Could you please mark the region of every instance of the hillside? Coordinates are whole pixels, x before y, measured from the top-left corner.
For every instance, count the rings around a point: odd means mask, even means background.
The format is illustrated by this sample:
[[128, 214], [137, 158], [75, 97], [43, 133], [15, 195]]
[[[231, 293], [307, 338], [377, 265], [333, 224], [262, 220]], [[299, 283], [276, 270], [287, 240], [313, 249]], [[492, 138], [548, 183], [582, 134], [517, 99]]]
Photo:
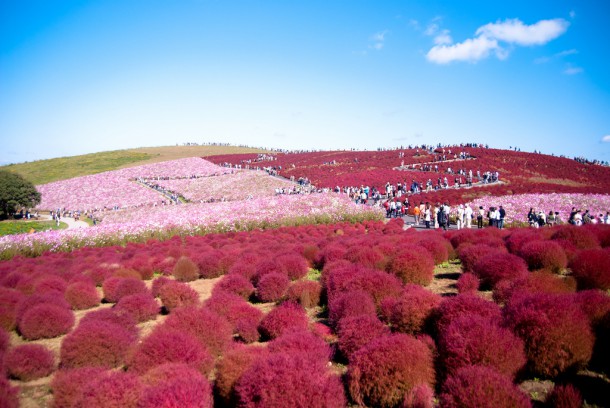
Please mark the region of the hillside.
[[191, 157], [265, 152], [264, 150], [251, 148], [230, 146], [206, 146], [180, 146], [146, 147], [133, 149], [102, 152], [76, 156], [56, 158], [9, 165], [0, 167], [0, 169], [12, 171], [22, 175], [36, 185], [113, 170], [154, 163]]

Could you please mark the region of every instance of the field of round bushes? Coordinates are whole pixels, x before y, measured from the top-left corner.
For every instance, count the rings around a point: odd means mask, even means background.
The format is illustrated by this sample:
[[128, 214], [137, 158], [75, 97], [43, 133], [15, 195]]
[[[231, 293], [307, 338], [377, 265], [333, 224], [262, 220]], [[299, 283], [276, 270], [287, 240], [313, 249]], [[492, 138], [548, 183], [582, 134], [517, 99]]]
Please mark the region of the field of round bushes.
[[[48, 407], [367, 407], [578, 407], [585, 403], [607, 406], [610, 393], [592, 394], [578, 378], [583, 371], [593, 374], [609, 390], [610, 360], [610, 226], [562, 226], [544, 229], [477, 229], [445, 232], [404, 230], [401, 219], [388, 222], [288, 227], [272, 230], [207, 235], [100, 248], [85, 248], [68, 253], [48, 253], [35, 258], [16, 257], [0, 265], [0, 407], [17, 407], [24, 397]], [[436, 276], [449, 267], [460, 270], [451, 277], [458, 294], [435, 290]], [[550, 383], [543, 397], [523, 386], [524, 382]]]

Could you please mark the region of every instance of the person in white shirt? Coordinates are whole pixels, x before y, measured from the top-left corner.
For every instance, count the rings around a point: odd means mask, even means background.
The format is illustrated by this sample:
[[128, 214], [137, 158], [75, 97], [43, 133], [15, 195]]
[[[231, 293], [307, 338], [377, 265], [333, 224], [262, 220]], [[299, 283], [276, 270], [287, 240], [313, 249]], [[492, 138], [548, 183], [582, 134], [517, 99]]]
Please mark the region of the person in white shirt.
[[464, 222], [465, 211], [464, 206], [463, 204], [460, 204], [457, 211], [457, 229], [459, 230], [463, 228]]
[[471, 228], [471, 226], [473, 215], [473, 211], [469, 204], [467, 204], [464, 211], [465, 217], [465, 224], [466, 228]]

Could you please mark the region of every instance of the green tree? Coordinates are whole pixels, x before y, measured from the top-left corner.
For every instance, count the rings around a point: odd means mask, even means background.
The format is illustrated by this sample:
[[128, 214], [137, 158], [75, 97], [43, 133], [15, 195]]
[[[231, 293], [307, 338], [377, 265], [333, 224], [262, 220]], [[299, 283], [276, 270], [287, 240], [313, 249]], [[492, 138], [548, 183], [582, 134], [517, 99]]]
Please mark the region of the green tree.
[[41, 196], [33, 184], [18, 174], [4, 170], [0, 170], [0, 217], [6, 218], [11, 214], [15, 212], [21, 207], [33, 207], [40, 202]]

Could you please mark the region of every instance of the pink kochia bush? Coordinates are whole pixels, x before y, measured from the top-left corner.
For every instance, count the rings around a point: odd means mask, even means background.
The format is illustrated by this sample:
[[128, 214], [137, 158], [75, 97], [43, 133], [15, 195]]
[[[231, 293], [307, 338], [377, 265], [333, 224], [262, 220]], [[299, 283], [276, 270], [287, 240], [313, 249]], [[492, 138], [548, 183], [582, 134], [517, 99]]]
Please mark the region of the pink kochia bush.
[[122, 365], [125, 361], [129, 348], [134, 344], [137, 338], [134, 333], [117, 324], [101, 320], [82, 321], [78, 327], [63, 340], [60, 351], [61, 365], [64, 368], [95, 367], [113, 368]]
[[86, 384], [105, 373], [105, 369], [98, 367], [83, 367], [85, 368], [67, 369], [62, 369], [57, 371], [53, 377], [50, 385], [53, 392], [53, 407], [57, 408], [70, 407], [74, 407], [76, 403], [82, 394], [83, 388]]
[[500, 323], [501, 319], [501, 312], [499, 307], [495, 303], [488, 301], [473, 294], [461, 294], [455, 297], [446, 299], [442, 301], [438, 309], [436, 323], [436, 328], [438, 333], [443, 332], [448, 325], [457, 318], [465, 314], [477, 315], [489, 320], [492, 323]]
[[361, 316], [348, 317], [341, 320], [338, 326], [337, 334], [339, 338], [338, 345], [339, 349], [344, 356], [349, 360], [354, 353], [371, 341], [379, 337], [390, 334], [390, 329], [385, 325], [374, 315], [359, 315]]
[[453, 375], [447, 379], [443, 385], [440, 397], [440, 405], [444, 408], [483, 407], [506, 408], [530, 408], [531, 404], [529, 399], [512, 381], [510, 377], [501, 374], [489, 367], [479, 366], [468, 366], [460, 369]]
[[610, 289], [610, 250], [591, 249], [580, 251], [570, 263], [573, 274], [577, 281], [579, 289], [597, 289], [606, 290]]
[[332, 357], [332, 351], [328, 344], [323, 340], [307, 330], [301, 330], [288, 333], [281, 336], [270, 342], [267, 349], [271, 353], [282, 353], [293, 356], [300, 354], [305, 358], [324, 364]]
[[162, 326], [156, 328], [153, 332], [142, 340], [131, 357], [127, 365], [129, 370], [141, 375], [152, 368], [165, 363], [182, 363], [190, 365], [205, 375], [209, 373], [213, 367], [213, 358], [205, 347], [195, 337], [190, 334], [167, 328]]
[[513, 378], [526, 363], [523, 341], [517, 337], [508, 329], [503, 328], [485, 318], [474, 315], [465, 314], [455, 319], [439, 334], [438, 345], [441, 366], [448, 375], [456, 373], [459, 368], [470, 365], [480, 365], [492, 367], [500, 373]]
[[101, 299], [96, 287], [92, 284], [81, 282], [75, 282], [67, 286], [64, 296], [65, 298], [74, 310], [79, 310], [88, 309], [99, 305]]
[[172, 273], [175, 279], [182, 282], [188, 282], [193, 281], [199, 278], [200, 274], [199, 268], [190, 258], [183, 256], [178, 259], [178, 260], [174, 266]]
[[417, 246], [407, 246], [399, 249], [401, 250], [393, 256], [387, 266], [388, 272], [393, 273], [405, 283], [412, 283], [426, 286], [432, 283], [434, 271], [434, 261], [429, 251], [423, 250]]
[[555, 385], [552, 391], [547, 396], [545, 402], [548, 407], [559, 408], [580, 408], [583, 404], [583, 400], [579, 391], [573, 386], [569, 384], [564, 385]]
[[534, 294], [527, 296], [514, 297], [503, 310], [505, 323], [509, 327], [524, 341], [526, 355], [528, 359], [528, 369], [533, 373], [540, 376], [551, 377], [586, 366], [591, 357], [594, 343], [594, 337], [588, 319], [576, 302], [573, 296], [567, 295], [541, 294]]
[[189, 307], [199, 305], [199, 296], [197, 292], [185, 283], [174, 281], [169, 281], [162, 286], [159, 290], [159, 296], [164, 307], [170, 312], [179, 307]]
[[238, 381], [235, 388], [240, 407], [247, 408], [273, 408], [296, 407], [327, 408], [341, 408], [346, 406], [346, 400], [341, 382], [339, 377], [329, 372], [325, 364], [306, 358], [301, 355], [292, 355], [284, 353], [272, 354], [256, 360], [250, 368], [246, 370]]
[[412, 284], [407, 284], [400, 298], [396, 299], [390, 299], [382, 308], [387, 315], [386, 318], [394, 331], [410, 334], [415, 334], [423, 331], [441, 302], [442, 298], [438, 295], [418, 285]]
[[268, 273], [261, 277], [257, 284], [256, 293], [259, 300], [263, 302], [275, 302], [281, 300], [285, 295], [290, 283], [289, 278], [283, 273], [279, 273], [271, 272], [273, 273]]
[[63, 307], [50, 304], [39, 304], [29, 309], [23, 316], [19, 324], [19, 330], [25, 339], [30, 340], [35, 340], [43, 338], [53, 338], [68, 333], [74, 324], [75, 319], [72, 311]]
[[519, 254], [527, 263], [530, 270], [534, 270], [545, 269], [554, 273], [558, 273], [565, 269], [568, 261], [564, 249], [557, 243], [553, 241], [533, 241], [523, 245], [520, 250]]
[[160, 310], [160, 306], [150, 293], [142, 293], [122, 297], [115, 306], [115, 310], [120, 313], [126, 313], [133, 317], [134, 320], [139, 323], [155, 319]]
[[329, 321], [334, 325], [338, 324], [342, 318], [364, 315], [375, 316], [376, 314], [376, 309], [372, 297], [366, 292], [359, 290], [345, 292], [333, 298], [333, 300], [328, 302], [329, 314]]
[[29, 381], [48, 376], [53, 372], [55, 365], [54, 358], [52, 352], [43, 346], [36, 344], [25, 344], [13, 348], [4, 356], [4, 363], [9, 375], [22, 381]]
[[110, 371], [100, 375], [91, 381], [87, 382], [84, 386], [82, 391], [74, 406], [78, 408], [93, 407], [124, 408], [137, 408], [142, 394], [142, 386], [138, 377], [131, 373], [120, 371]]
[[307, 329], [309, 321], [305, 311], [300, 305], [290, 302], [285, 302], [268, 313], [262, 320], [259, 326], [259, 330], [263, 337], [270, 339], [274, 339], [284, 334], [294, 330], [298, 330]]
[[425, 384], [434, 387], [435, 377], [433, 360], [431, 351], [426, 344], [406, 334], [394, 334], [387, 336], [383, 336], [373, 340], [353, 354], [349, 365], [347, 374], [349, 391], [353, 400], [358, 404], [362, 405], [382, 407], [393, 407], [402, 401], [405, 395], [410, 392], [417, 386]]
[[260, 357], [266, 355], [268, 349], [259, 347], [247, 347], [238, 345], [231, 350], [229, 350], [217, 364], [216, 371], [215, 392], [227, 406], [232, 406], [236, 405], [235, 384], [241, 377], [254, 363]]
[[213, 293], [213, 296], [204, 303], [207, 308], [225, 319], [232, 325], [233, 333], [238, 335], [244, 342], [249, 343], [258, 341], [260, 335], [258, 331], [258, 326], [263, 317], [263, 312], [239, 296], [225, 292], [218, 291]]
[[19, 387], [13, 387], [9, 381], [5, 377], [0, 377], [0, 406], [4, 408], [19, 408], [19, 397], [18, 395], [19, 391]]
[[178, 407], [211, 408], [213, 405], [212, 388], [210, 382], [200, 373], [188, 365], [182, 364], [167, 363], [156, 367], [148, 371], [142, 379], [145, 387], [137, 408]]
[[231, 273], [224, 276], [215, 286], [213, 290], [213, 294], [219, 291], [222, 291], [230, 293], [235, 294], [247, 300], [254, 292], [254, 287], [248, 279], [241, 275], [236, 273], [232, 274]]
[[311, 308], [316, 306], [319, 304], [322, 290], [320, 283], [316, 281], [305, 280], [301, 280], [292, 283], [289, 287], [286, 296], [287, 300], [299, 303], [306, 308]]
[[473, 273], [467, 272], [461, 275], [458, 279], [456, 283], [457, 288], [459, 293], [463, 294], [464, 293], [473, 293], [477, 292], [479, 288], [481, 283], [479, 279]]
[[521, 258], [515, 255], [506, 253], [494, 254], [484, 256], [473, 264], [472, 271], [482, 282], [485, 285], [493, 288], [500, 280], [508, 280], [512, 281], [517, 279], [521, 279], [527, 276], [528, 270], [526, 262]]

